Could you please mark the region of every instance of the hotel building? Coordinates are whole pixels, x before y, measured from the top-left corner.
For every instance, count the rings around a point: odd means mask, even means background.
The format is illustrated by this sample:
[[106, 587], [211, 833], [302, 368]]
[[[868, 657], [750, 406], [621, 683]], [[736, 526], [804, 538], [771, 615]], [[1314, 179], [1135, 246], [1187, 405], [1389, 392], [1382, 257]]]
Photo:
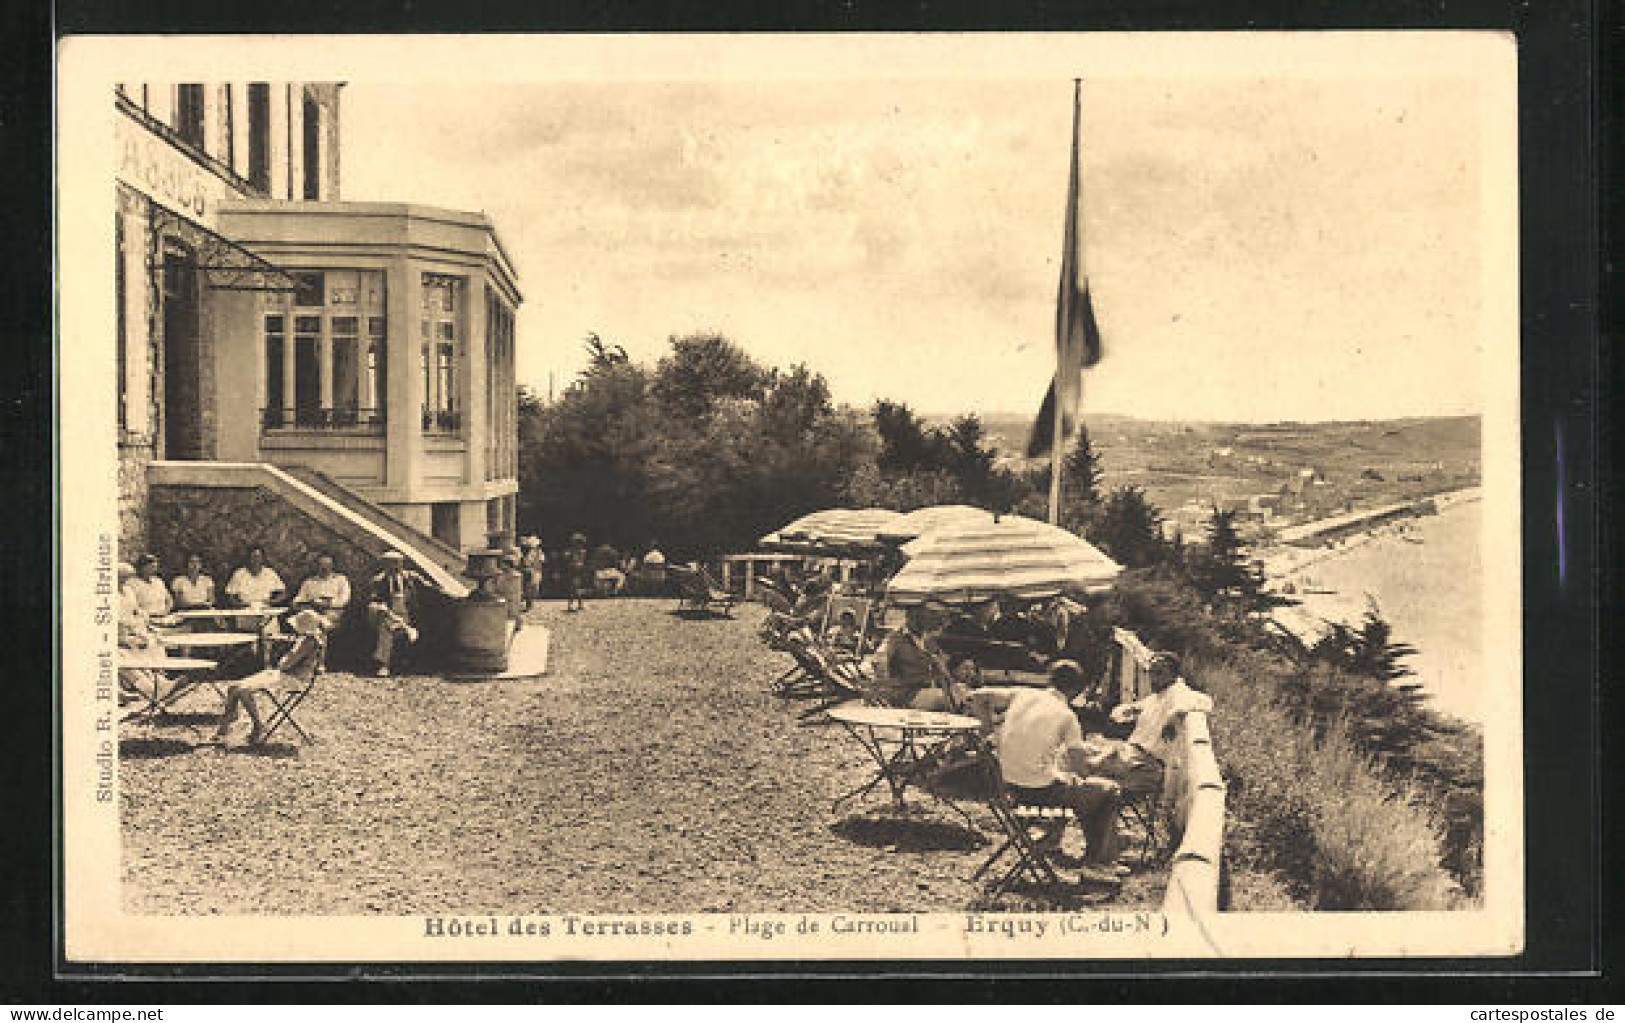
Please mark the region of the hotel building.
[[121, 543], [129, 551], [180, 541], [151, 535], [155, 488], [207, 488], [273, 491], [345, 536], [365, 527], [368, 550], [387, 543], [450, 566], [447, 555], [485, 546], [490, 533], [512, 534], [517, 490], [515, 313], [521, 299], [516, 272], [491, 222], [484, 215], [411, 204], [342, 201], [340, 197], [340, 83], [121, 84], [114, 97], [118, 207], [114, 220]]

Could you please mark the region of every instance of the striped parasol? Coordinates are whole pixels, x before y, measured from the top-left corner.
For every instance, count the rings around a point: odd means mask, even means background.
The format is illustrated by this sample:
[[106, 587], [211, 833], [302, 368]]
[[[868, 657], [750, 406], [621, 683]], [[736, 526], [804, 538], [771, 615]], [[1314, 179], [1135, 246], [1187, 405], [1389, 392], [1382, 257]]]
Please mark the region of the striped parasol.
[[764, 546], [802, 543], [838, 547], [872, 545], [877, 542], [877, 535], [882, 529], [902, 517], [900, 512], [880, 508], [862, 509], [831, 509], [807, 514], [761, 539]]
[[1000, 596], [1037, 600], [1065, 592], [1096, 591], [1108, 587], [1122, 568], [1086, 541], [1056, 526], [1013, 515], [998, 517], [988, 515], [984, 520], [951, 523], [907, 543], [902, 548], [911, 560], [888, 584], [887, 600], [898, 605], [931, 601], [954, 604], [978, 602]]
[[990, 522], [993, 514], [986, 510], [962, 504], [945, 504], [925, 507], [906, 513], [879, 531], [878, 536], [883, 541], [910, 541], [947, 525], [965, 522]]

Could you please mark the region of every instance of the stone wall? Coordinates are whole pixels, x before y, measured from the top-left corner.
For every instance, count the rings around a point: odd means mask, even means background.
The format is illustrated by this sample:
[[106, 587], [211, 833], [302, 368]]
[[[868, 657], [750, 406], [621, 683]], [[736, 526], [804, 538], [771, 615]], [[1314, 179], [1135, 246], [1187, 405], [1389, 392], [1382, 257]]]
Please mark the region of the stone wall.
[[118, 455], [118, 526], [119, 560], [128, 562], [147, 549], [147, 465], [152, 461], [153, 453], [151, 444], [131, 443], [120, 443]]
[[[199, 553], [221, 592], [252, 547], [259, 546], [288, 587], [289, 598], [313, 571], [318, 553], [332, 554], [338, 571], [350, 578], [353, 595], [350, 613], [333, 640], [332, 653], [340, 663], [353, 663], [364, 642], [361, 626], [366, 584], [379, 570], [379, 558], [386, 545], [365, 532], [318, 520], [264, 487], [226, 487], [159, 483], [149, 488], [147, 534], [165, 580], [182, 573], [188, 553]], [[430, 594], [420, 622], [426, 651], [439, 646], [447, 624], [443, 602]]]

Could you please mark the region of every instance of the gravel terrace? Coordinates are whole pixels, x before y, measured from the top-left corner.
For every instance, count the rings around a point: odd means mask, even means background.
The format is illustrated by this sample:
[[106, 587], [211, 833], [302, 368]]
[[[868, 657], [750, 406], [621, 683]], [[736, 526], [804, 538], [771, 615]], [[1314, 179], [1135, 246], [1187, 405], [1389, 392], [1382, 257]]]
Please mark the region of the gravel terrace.
[[[154, 726], [125, 725], [120, 759], [126, 908], [138, 914], [331, 914], [888, 911], [1064, 908], [1053, 893], [1017, 892], [988, 906], [970, 875], [990, 851], [989, 839], [922, 795], [909, 795], [920, 811], [898, 819], [880, 795], [833, 815], [829, 801], [869, 777], [871, 764], [856, 743], [836, 725], [799, 726], [797, 708], [767, 694], [767, 681], [791, 663], [785, 655], [766, 651], [754, 635], [761, 608], [742, 606], [734, 618], [684, 619], [671, 614], [672, 600], [596, 601], [576, 615], [548, 602], [528, 619], [552, 629], [551, 673], [537, 682], [457, 683], [423, 675], [383, 679], [330, 673], [299, 715], [319, 743], [297, 747], [286, 730], [262, 750], [208, 746], [213, 695], [191, 695], [183, 706], [197, 711]], [[1131, 874], [1113, 905], [1142, 908], [1159, 904], [1166, 873]], [[993, 827], [985, 808], [969, 807], [980, 828]]]

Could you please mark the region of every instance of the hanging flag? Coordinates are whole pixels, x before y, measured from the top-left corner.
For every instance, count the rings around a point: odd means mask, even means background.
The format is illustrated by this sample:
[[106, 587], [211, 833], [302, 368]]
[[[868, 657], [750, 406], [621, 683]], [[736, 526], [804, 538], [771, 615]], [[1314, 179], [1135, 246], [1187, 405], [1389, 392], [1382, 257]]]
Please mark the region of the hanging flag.
[[1076, 431], [1082, 390], [1081, 370], [1099, 363], [1102, 353], [1102, 345], [1083, 264], [1079, 188], [1079, 120], [1080, 110], [1079, 83], [1075, 81], [1073, 130], [1061, 270], [1057, 296], [1056, 337], [1057, 368], [1029, 439], [1028, 457], [1036, 457], [1050, 451], [1054, 441], [1057, 403], [1061, 414], [1061, 437], [1063, 442]]

